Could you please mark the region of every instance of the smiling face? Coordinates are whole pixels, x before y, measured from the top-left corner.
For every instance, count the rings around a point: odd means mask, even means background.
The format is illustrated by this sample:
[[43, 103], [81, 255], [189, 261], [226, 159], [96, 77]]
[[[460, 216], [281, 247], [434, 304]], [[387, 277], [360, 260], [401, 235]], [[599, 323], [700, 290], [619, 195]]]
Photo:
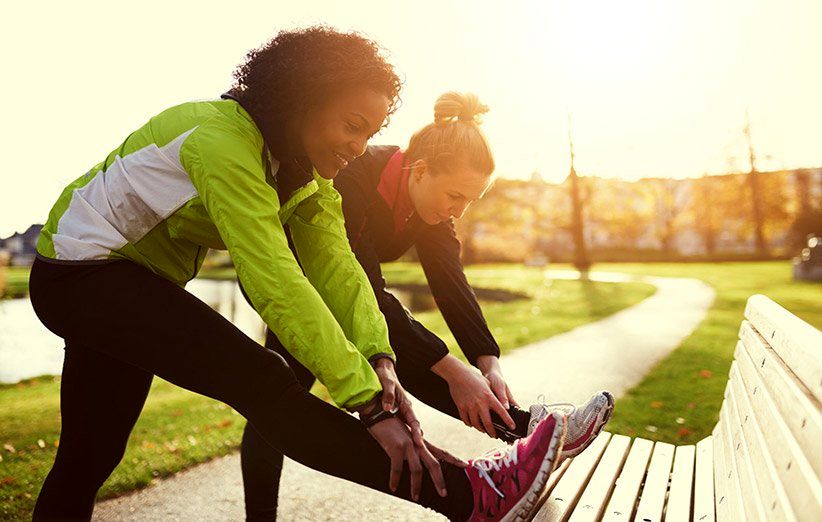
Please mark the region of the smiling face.
[[302, 121], [298, 133], [302, 148], [315, 169], [323, 178], [332, 179], [355, 158], [364, 153], [369, 139], [380, 130], [387, 116], [389, 108], [389, 100], [387, 96], [366, 88], [351, 88], [343, 91], [320, 106], [308, 109]]
[[471, 203], [481, 198], [491, 185], [491, 177], [468, 167], [458, 168], [454, 172], [437, 174], [432, 172], [424, 161], [418, 161], [412, 168], [409, 178], [409, 194], [416, 212], [425, 223], [432, 225], [454, 218], [459, 219]]

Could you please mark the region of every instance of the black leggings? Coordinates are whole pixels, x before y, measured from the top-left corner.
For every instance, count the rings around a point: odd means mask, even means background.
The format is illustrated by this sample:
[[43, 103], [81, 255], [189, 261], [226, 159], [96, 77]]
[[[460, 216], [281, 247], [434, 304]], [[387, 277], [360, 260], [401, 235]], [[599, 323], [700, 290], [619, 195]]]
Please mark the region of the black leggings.
[[[241, 447], [241, 462], [245, 499], [246, 516], [248, 521], [276, 521], [279, 486], [283, 463], [283, 454], [274, 447], [268, 444], [250, 423], [245, 426]], [[459, 420], [459, 412], [451, 396], [447, 382], [427, 368], [422, 368], [404, 360], [402, 351], [395, 348], [397, 360], [396, 368], [399, 380], [405, 389], [421, 401]], [[292, 369], [298, 380], [305, 389], [310, 389], [315, 380], [315, 376], [289, 353], [270, 330], [267, 330], [265, 346], [283, 357]], [[494, 412], [491, 419], [500, 438], [509, 442], [516, 438], [525, 436], [530, 418], [529, 413], [512, 406], [508, 411], [516, 424], [515, 437], [501, 436], [501, 429], [510, 430]]]
[[[121, 261], [98, 265], [57, 265], [37, 259], [30, 275], [31, 300], [38, 316], [49, 329], [66, 340], [65, 368], [61, 385], [62, 432], [55, 462], [39, 494], [33, 519], [90, 519], [97, 491], [121, 459], [129, 436], [145, 400], [153, 375], [200, 394], [225, 402], [245, 417], [266, 442], [294, 460], [315, 469], [410, 501], [410, 478], [406, 469], [396, 494], [388, 490], [390, 462], [384, 451], [357, 420], [307, 393], [283, 358], [257, 344], [207, 305], [176, 285], [133, 263]], [[473, 508], [470, 486], [464, 470], [442, 462], [449, 495], [442, 499], [425, 473], [419, 503], [458, 521], [468, 518]]]

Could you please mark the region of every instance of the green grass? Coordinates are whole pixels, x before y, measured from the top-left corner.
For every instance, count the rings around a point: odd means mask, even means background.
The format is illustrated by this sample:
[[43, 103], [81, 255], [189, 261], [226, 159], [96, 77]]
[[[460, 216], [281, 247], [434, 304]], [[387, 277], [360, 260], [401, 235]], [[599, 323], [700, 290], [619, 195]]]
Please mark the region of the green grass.
[[[28, 283], [30, 267], [8, 267], [4, 268], [0, 267], [0, 271], [5, 271], [0, 276], [0, 297], [6, 296], [10, 297], [17, 296], [23, 296], [28, 294]], [[5, 276], [5, 290], [2, 286], [3, 275]]]
[[[153, 478], [168, 475], [187, 467], [233, 451], [240, 443], [244, 420], [224, 404], [188, 392], [156, 378], [149, 397], [131, 437], [123, 460], [99, 492], [102, 499], [148, 485]], [[483, 310], [503, 351], [566, 331], [582, 324], [602, 318], [643, 299], [654, 292], [651, 286], [639, 283], [613, 284], [552, 280], [545, 278], [542, 270], [510, 265], [469, 268], [467, 274], [472, 283], [478, 287], [510, 289], [527, 294], [531, 298], [503, 303], [484, 303]], [[0, 448], [0, 519], [29, 519], [37, 492], [53, 462], [59, 435], [59, 378], [42, 377], [14, 385], [0, 386], [0, 444], [15, 449]], [[424, 277], [418, 265], [392, 264], [385, 268], [387, 281], [397, 283], [424, 282]], [[417, 314], [419, 319], [444, 338], [452, 349], [455, 345], [438, 311]], [[212, 277], [233, 278], [233, 271], [220, 270], [209, 273]], [[322, 395], [322, 388], [314, 391]]]
[[596, 265], [595, 269], [617, 271], [625, 273], [698, 278], [712, 286], [716, 292], [716, 301], [701, 324], [678, 348], [662, 361], [635, 387], [619, 400], [608, 429], [614, 432], [680, 444], [693, 443], [710, 434], [717, 421], [746, 301], [751, 294], [763, 293], [817, 328], [822, 326], [822, 284], [792, 281], [790, 262], [772, 262], [709, 264], [628, 264]]

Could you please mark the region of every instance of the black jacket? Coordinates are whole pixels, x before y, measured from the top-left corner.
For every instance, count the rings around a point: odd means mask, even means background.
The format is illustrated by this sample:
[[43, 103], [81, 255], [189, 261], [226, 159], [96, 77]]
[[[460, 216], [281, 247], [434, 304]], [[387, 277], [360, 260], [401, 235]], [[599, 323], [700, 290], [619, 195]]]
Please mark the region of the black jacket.
[[370, 146], [365, 154], [353, 161], [335, 178], [334, 185], [341, 195], [347, 233], [352, 249], [367, 275], [375, 292], [379, 306], [387, 321], [391, 345], [399, 359], [428, 368], [437, 362], [449, 352], [445, 343], [416, 320], [386, 288], [380, 266], [381, 262], [393, 261], [415, 246], [432, 294], [447, 324], [470, 363], [476, 365], [477, 358], [482, 355], [499, 356], [499, 348], [488, 328], [474, 293], [466, 279], [460, 259], [461, 246], [451, 221], [429, 226], [413, 213], [398, 231], [395, 225], [394, 211], [378, 188], [381, 182], [386, 183], [384, 170], [390, 159], [399, 149], [394, 146]]

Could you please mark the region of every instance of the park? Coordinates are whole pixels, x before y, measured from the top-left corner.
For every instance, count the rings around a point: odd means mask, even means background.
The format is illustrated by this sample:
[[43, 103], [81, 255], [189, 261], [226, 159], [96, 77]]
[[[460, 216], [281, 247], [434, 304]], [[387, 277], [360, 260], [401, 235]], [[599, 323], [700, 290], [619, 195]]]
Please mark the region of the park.
[[[819, 148], [818, 68], [811, 66], [822, 11], [817, 5], [775, 5], [765, 0], [722, 2], [521, 2], [504, 9], [491, 3], [427, 2], [403, 13], [371, 0], [341, 4], [321, 0], [275, 7], [248, 0], [222, 13], [147, 0], [140, 10], [111, 9], [129, 23], [115, 24], [93, 8], [57, 6], [45, 19], [34, 7], [20, 6], [7, 44], [30, 49], [8, 61], [28, 88], [0, 92], [23, 102], [9, 104], [7, 171], [18, 173], [0, 194], [0, 520], [192, 520], [753, 521], [822, 519], [822, 161]], [[49, 114], [48, 157], [34, 133]], [[76, 32], [80, 11], [97, 29]]]

